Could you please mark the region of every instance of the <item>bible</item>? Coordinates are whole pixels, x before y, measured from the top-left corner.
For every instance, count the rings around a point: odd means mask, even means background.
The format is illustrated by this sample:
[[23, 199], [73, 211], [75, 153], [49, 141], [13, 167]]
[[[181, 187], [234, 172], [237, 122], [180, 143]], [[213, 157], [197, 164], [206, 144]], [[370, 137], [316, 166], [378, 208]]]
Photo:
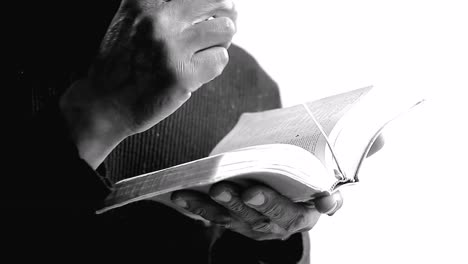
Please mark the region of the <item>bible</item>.
[[425, 100], [404, 101], [392, 101], [372, 87], [364, 87], [299, 105], [260, 112], [242, 114], [234, 128], [217, 144], [208, 157], [161, 170], [140, 175], [117, 182], [112, 192], [105, 200], [102, 208], [96, 212], [101, 213], [139, 200], [150, 199], [163, 203], [187, 214], [172, 204], [170, 197], [172, 192], [183, 189], [191, 189], [206, 193], [211, 185], [219, 181], [228, 180], [244, 186], [253, 181], [267, 185], [295, 202], [307, 202], [326, 192], [330, 193], [343, 186], [359, 182], [359, 171], [370, 149], [386, 125]]

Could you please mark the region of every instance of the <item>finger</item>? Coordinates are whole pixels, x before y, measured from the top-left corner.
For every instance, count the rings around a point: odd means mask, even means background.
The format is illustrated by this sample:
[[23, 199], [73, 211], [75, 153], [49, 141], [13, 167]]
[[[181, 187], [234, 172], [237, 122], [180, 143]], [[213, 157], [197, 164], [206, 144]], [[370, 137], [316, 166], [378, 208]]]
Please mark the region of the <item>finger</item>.
[[343, 202], [343, 200], [340, 192], [336, 191], [330, 195], [328, 195], [321, 197], [315, 199], [314, 201], [315, 207], [320, 213], [330, 215], [330, 216], [337, 212], [342, 206]]
[[224, 17], [220, 17], [199, 23], [190, 27], [186, 29], [186, 38], [185, 43], [188, 43], [193, 53], [212, 47], [217, 46], [223, 47], [227, 49], [231, 43], [231, 42], [236, 30], [235, 25], [229, 18]]
[[242, 199], [246, 204], [269, 218], [281, 227], [290, 232], [294, 232], [298, 230], [309, 229], [313, 227], [318, 220], [320, 215], [317, 210], [295, 203], [273, 190], [265, 186], [256, 186], [249, 189], [243, 194]]
[[223, 207], [213, 201], [207, 196], [203, 194], [193, 191], [186, 190], [182, 191], [179, 191], [172, 193], [171, 198], [172, 202], [178, 206], [207, 220], [216, 224], [225, 225], [229, 225], [231, 221], [231, 218], [228, 211]]
[[235, 24], [237, 17], [237, 12], [235, 8], [234, 2], [231, 0], [192, 0], [188, 1], [187, 0], [183, 1], [180, 1], [183, 6], [183, 11], [182, 13], [184, 17], [190, 19], [193, 25], [194, 24], [204, 21], [211, 17], [227, 17], [231, 19]]
[[285, 238], [290, 234], [288, 231], [281, 227], [277, 224], [271, 221], [261, 221], [251, 225], [252, 229], [252, 230], [263, 233], [276, 235], [277, 238], [281, 238], [281, 239]]
[[247, 223], [253, 227], [258, 225], [262, 225], [267, 220], [265, 216], [253, 209], [248, 206], [244, 203], [240, 197], [240, 188], [233, 183], [227, 182], [221, 182], [213, 185], [210, 189], [209, 193], [212, 198], [221, 205], [230, 211], [234, 215]]
[[192, 56], [191, 64], [194, 72], [194, 76], [196, 76], [197, 88], [203, 84], [208, 82], [212, 80], [218, 76], [222, 73], [229, 60], [228, 50], [222, 47], [213, 47], [208, 49], [198, 52]]

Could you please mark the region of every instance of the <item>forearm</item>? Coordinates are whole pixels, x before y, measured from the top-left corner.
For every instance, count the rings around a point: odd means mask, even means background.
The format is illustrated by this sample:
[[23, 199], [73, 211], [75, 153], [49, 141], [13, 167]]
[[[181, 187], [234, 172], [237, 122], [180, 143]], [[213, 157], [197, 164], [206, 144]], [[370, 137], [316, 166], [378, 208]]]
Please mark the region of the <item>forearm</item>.
[[[59, 105], [60, 111], [63, 116], [71, 139], [78, 150], [79, 156], [88, 163], [91, 168], [96, 169], [105, 159], [116, 146], [124, 139], [132, 133], [116, 118], [117, 113], [113, 113], [101, 106], [102, 102], [98, 104], [93, 102], [92, 98], [81, 97], [75, 93], [66, 93], [61, 97]], [[86, 80], [81, 80], [72, 85], [71, 89], [89, 89], [91, 84]]]

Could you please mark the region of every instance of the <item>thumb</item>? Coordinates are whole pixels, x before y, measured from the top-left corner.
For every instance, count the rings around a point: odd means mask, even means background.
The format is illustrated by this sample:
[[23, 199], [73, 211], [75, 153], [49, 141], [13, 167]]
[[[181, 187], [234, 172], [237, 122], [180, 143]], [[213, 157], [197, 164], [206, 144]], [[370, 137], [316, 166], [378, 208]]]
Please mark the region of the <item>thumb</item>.
[[341, 194], [338, 190], [330, 195], [325, 196], [317, 198], [314, 202], [315, 206], [315, 207], [320, 213], [329, 215], [330, 216], [332, 215], [341, 208], [343, 203], [343, 199]]

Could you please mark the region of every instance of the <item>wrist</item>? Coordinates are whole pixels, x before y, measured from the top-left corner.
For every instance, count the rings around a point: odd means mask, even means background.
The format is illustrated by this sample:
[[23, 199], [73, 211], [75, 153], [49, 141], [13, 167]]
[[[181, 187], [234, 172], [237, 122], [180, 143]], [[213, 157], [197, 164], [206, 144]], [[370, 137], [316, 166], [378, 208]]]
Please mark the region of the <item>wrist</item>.
[[115, 115], [107, 111], [93, 100], [93, 98], [87, 98], [85, 90], [87, 90], [85, 86], [90, 86], [87, 81], [82, 80], [75, 83], [60, 99], [59, 106], [63, 116], [65, 118], [70, 135], [78, 150], [80, 157], [84, 160], [95, 170], [119, 143], [131, 134], [126, 127], [122, 126], [115, 119]]

